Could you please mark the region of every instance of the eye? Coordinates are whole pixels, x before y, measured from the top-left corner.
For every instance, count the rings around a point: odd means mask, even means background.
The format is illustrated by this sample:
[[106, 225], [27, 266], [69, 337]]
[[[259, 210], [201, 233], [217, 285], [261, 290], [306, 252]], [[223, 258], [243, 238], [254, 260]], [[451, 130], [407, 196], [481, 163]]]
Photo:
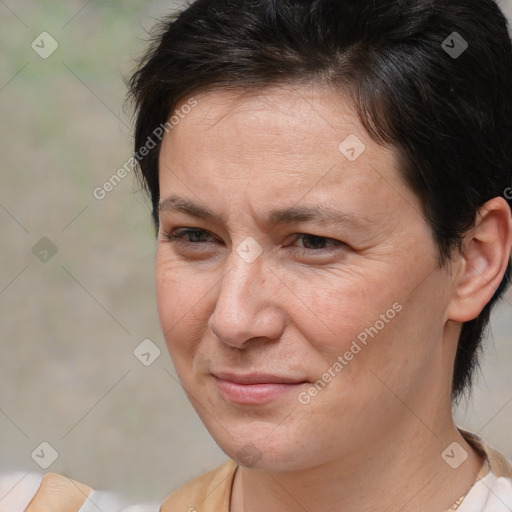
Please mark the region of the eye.
[[340, 241], [334, 239], [316, 235], [303, 233], [296, 233], [296, 240], [302, 240], [302, 246], [296, 246], [300, 253], [309, 254], [312, 252], [331, 252], [340, 247], [344, 247], [347, 245]]
[[[212, 235], [205, 230], [198, 228], [178, 228], [169, 233], [161, 232], [166, 241], [184, 245], [191, 244], [198, 244], [207, 242], [209, 240], [204, 240], [205, 237], [211, 237]], [[186, 241], [185, 238], [190, 238]]]
[[[303, 246], [292, 245], [293, 250], [301, 255], [308, 256], [326, 254], [333, 252], [346, 247], [345, 243], [331, 238], [305, 233], [296, 233], [294, 242], [301, 240]], [[162, 235], [166, 241], [189, 248], [193, 250], [199, 250], [203, 244], [215, 242], [212, 234], [205, 230], [200, 228], [177, 228], [168, 233], [161, 231]]]

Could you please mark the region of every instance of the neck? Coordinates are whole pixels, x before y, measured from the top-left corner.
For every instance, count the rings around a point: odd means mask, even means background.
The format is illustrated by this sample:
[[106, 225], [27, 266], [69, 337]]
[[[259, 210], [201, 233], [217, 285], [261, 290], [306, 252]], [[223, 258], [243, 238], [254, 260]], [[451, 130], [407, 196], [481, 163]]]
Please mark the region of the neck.
[[[258, 470], [240, 467], [235, 475], [231, 512], [256, 512], [262, 510], [279, 510], [283, 512], [300, 512], [315, 510], [330, 512], [368, 512], [376, 510], [409, 512], [446, 511], [458, 498], [466, 493], [475, 480], [483, 461], [457, 430], [452, 421], [451, 411], [432, 426], [427, 426], [411, 414], [400, 423], [400, 427], [389, 429], [368, 445], [372, 448], [358, 451], [357, 456], [351, 454], [318, 466], [299, 471], [277, 472]], [[455, 441], [469, 456], [457, 469], [453, 469], [440, 455]], [[447, 458], [454, 466], [459, 456], [457, 446], [455, 451], [447, 451]]]

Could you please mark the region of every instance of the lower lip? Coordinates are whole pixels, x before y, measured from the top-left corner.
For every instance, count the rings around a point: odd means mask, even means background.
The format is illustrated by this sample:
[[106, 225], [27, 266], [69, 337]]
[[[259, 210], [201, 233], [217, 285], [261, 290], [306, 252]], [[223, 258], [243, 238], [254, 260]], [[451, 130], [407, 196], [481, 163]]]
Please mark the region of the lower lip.
[[304, 385], [304, 383], [291, 384], [275, 383], [241, 384], [216, 378], [216, 381], [220, 391], [224, 398], [233, 403], [243, 405], [256, 405], [268, 403], [292, 391], [298, 392], [297, 389]]

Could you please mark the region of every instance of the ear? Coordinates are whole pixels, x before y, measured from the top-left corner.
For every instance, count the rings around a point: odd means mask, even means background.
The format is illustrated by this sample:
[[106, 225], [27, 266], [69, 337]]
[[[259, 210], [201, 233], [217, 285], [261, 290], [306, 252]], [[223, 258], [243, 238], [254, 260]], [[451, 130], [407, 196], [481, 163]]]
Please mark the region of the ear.
[[460, 262], [460, 268], [455, 279], [453, 293], [448, 309], [448, 319], [458, 322], [467, 322], [477, 317], [485, 306], [489, 302], [503, 277], [510, 259], [512, 242], [512, 217], [510, 208], [504, 198], [496, 197], [486, 203], [478, 210], [474, 227], [467, 232], [462, 243], [462, 254]]

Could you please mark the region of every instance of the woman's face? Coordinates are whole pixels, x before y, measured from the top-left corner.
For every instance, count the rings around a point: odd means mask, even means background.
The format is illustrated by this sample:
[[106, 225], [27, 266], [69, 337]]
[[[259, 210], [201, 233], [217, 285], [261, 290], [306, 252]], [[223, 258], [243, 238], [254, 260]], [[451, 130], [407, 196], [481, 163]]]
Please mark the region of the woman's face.
[[422, 215], [418, 199], [398, 178], [396, 153], [373, 143], [347, 101], [328, 90], [275, 88], [258, 95], [239, 95], [224, 90], [197, 95], [197, 105], [181, 110], [182, 118], [163, 139], [159, 171], [161, 203], [156, 268], [157, 300], [162, 329], [181, 383], [204, 424], [224, 451], [242, 465], [285, 470], [318, 465], [351, 453], [368, 453], [391, 432], [395, 437], [401, 427], [414, 424], [420, 436], [449, 399], [453, 351], [444, 340], [452, 285], [447, 268], [438, 268], [432, 235]]

